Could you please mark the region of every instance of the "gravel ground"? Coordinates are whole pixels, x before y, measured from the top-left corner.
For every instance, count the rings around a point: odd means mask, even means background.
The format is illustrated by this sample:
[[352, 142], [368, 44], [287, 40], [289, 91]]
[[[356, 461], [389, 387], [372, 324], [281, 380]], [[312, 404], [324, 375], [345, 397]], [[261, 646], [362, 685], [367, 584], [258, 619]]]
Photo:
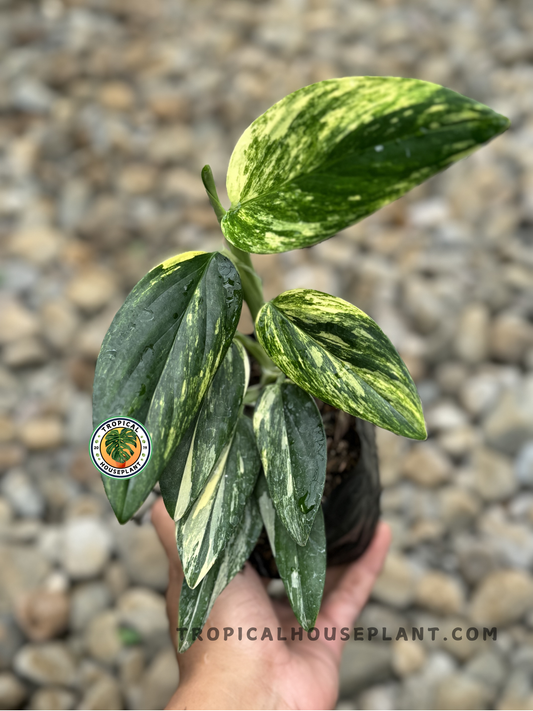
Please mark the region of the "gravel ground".
[[[162, 709], [177, 681], [177, 668], [167, 634], [164, 601], [166, 562], [146, 513], [122, 528], [115, 522], [86, 449], [91, 430], [91, 389], [95, 360], [106, 328], [128, 291], [149, 267], [180, 250], [218, 248], [221, 238], [198, 176], [203, 163], [210, 162], [221, 190], [231, 149], [243, 129], [272, 103], [301, 86], [329, 77], [364, 74], [410, 76], [438, 82], [486, 103], [512, 119], [512, 129], [488, 147], [367, 220], [312, 250], [255, 259], [270, 297], [289, 287], [308, 286], [347, 298], [374, 317], [399, 349], [419, 386], [431, 437], [416, 445], [379, 430], [384, 514], [394, 530], [393, 550], [358, 626], [383, 628], [440, 627], [436, 640], [349, 642], [343, 661], [339, 709], [533, 708], [533, 36], [533, 12], [529, 0], [446, 0], [280, 0], [276, 1], [156, 0], [1, 0], [0, 5], [0, 287], [0, 708], [61, 709]], [[452, 641], [448, 629], [498, 627], [498, 640]]]

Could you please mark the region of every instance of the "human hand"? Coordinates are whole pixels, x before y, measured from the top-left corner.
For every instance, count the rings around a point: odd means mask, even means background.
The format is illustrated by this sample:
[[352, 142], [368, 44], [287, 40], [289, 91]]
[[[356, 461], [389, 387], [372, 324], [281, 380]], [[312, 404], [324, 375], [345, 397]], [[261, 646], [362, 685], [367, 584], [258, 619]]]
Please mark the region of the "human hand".
[[[311, 641], [304, 631], [302, 641], [297, 637], [291, 642], [291, 628], [300, 628], [287, 600], [277, 600], [270, 597], [266, 590], [267, 583], [248, 562], [216, 600], [203, 631], [211, 627], [221, 630], [216, 642], [198, 638], [185, 653], [179, 654], [180, 684], [166, 709], [317, 709], [334, 708], [338, 693], [338, 677], [343, 643], [340, 638], [340, 629], [351, 626], [365, 604], [385, 559], [391, 536], [389, 526], [381, 521], [368, 549], [358, 561], [349, 565], [328, 568], [323, 601], [315, 626], [320, 632], [317, 641]], [[176, 545], [174, 524], [160, 498], [152, 509], [152, 521], [169, 559], [169, 586], [167, 592], [167, 609], [172, 640], [177, 640], [177, 616], [183, 573]], [[330, 642], [324, 639], [324, 628], [336, 629], [336, 638]], [[247, 637], [246, 630], [257, 627], [257, 640], [253, 641]], [[264, 628], [269, 628], [274, 639], [259, 639]], [[224, 627], [235, 630], [234, 634], [224, 641]], [[282, 634], [288, 641], [277, 641], [279, 627]], [[238, 640], [237, 629], [243, 628], [242, 640]]]

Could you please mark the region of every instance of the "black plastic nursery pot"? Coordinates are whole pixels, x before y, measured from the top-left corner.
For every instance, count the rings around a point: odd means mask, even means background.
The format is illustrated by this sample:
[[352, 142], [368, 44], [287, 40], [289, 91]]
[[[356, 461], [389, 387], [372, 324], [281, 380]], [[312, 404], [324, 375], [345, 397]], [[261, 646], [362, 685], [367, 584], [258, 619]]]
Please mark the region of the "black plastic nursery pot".
[[[375, 426], [317, 400], [317, 404], [322, 415], [327, 438], [328, 453], [325, 488], [322, 503], [325, 521], [327, 545], [327, 566], [349, 564], [362, 556], [372, 540], [380, 515], [380, 497], [381, 491], [375, 431]], [[273, 578], [279, 578], [275, 561], [264, 530], [260, 539], [249, 559], [261, 576]]]

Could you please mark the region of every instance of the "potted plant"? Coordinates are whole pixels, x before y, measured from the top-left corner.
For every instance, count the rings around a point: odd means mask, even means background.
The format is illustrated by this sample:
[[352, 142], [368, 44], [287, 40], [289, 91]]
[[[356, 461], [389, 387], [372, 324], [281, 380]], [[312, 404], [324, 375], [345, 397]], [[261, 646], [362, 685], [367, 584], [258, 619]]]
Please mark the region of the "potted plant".
[[[429, 82], [391, 77], [355, 77], [323, 81], [291, 93], [255, 120], [239, 139], [230, 161], [226, 186], [232, 206], [226, 211], [219, 201], [210, 167], [206, 166], [201, 176], [228, 246], [214, 253], [187, 252], [157, 265], [136, 285], [111, 323], [98, 359], [94, 384], [94, 424], [116, 417], [133, 418], [151, 434], [152, 457], [140, 474], [123, 481], [103, 476], [105, 490], [119, 522], [129, 521], [158, 481], [166, 506], [176, 523], [176, 538], [185, 576], [179, 606], [180, 652], [194, 641], [193, 629], [201, 628], [217, 596], [251, 556], [272, 575], [272, 555], [299, 623], [307, 630], [313, 626], [320, 606], [327, 562], [338, 563], [361, 554], [371, 538], [379, 512], [379, 485], [372, 426], [376, 425], [418, 441], [427, 438], [422, 409], [414, 382], [391, 342], [370, 317], [342, 299], [311, 289], [290, 289], [266, 304], [249, 253], [277, 253], [315, 245], [387, 204], [504, 131], [510, 122], [481, 103]], [[244, 298], [255, 324], [255, 336], [236, 332]]]

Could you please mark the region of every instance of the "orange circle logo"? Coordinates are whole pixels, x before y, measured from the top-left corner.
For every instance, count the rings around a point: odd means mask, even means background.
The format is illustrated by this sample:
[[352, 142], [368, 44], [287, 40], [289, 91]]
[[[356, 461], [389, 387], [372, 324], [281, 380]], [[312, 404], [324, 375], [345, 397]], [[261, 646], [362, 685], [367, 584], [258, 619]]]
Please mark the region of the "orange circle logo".
[[90, 445], [91, 458], [96, 468], [102, 473], [113, 478], [124, 479], [134, 476], [142, 471], [149, 461], [151, 454], [151, 440], [148, 432], [141, 424], [131, 418], [112, 418], [100, 424], [93, 433]]

